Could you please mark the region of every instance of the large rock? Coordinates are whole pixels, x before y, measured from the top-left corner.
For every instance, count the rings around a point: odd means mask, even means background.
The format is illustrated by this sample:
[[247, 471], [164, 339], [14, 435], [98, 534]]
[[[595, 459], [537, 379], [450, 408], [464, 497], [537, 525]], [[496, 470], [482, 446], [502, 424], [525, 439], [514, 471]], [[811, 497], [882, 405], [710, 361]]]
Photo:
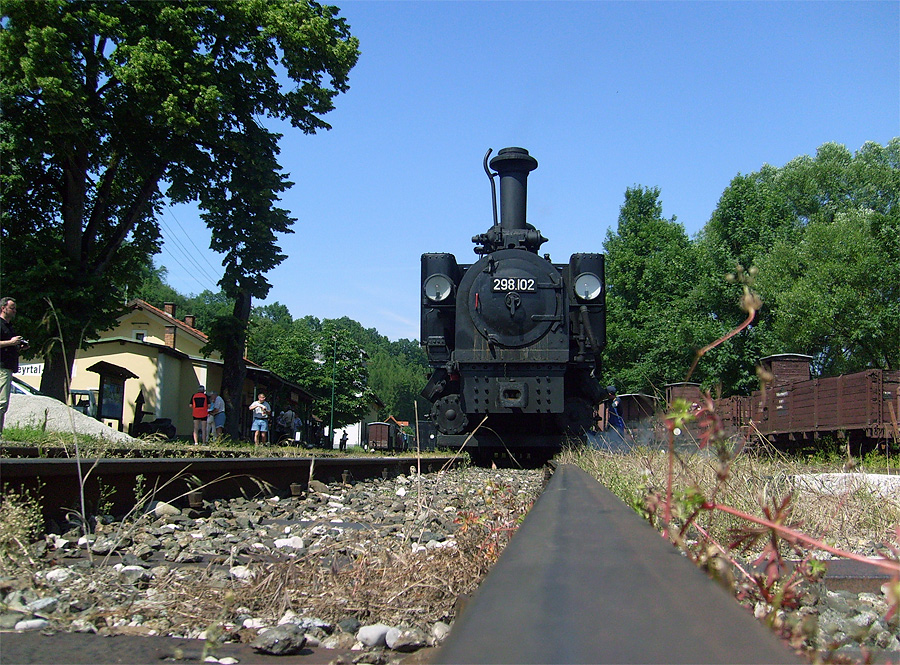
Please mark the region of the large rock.
[[101, 438], [115, 443], [134, 444], [137, 440], [126, 434], [113, 429], [97, 420], [69, 407], [58, 400], [45, 396], [12, 394], [5, 420], [5, 427], [20, 427], [35, 426], [50, 432], [72, 432], [73, 428], [79, 434]]

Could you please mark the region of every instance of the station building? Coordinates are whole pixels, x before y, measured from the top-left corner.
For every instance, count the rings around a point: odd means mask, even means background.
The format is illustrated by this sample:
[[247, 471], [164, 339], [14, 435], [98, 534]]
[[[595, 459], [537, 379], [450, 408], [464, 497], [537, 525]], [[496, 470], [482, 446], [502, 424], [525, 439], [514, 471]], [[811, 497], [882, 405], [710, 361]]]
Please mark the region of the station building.
[[[89, 343], [88, 348], [78, 350], [73, 367], [70, 399], [73, 405], [115, 428], [135, 435], [148, 431], [149, 424], [170, 421], [177, 437], [192, 436], [193, 424], [189, 401], [200, 385], [221, 394], [223, 361], [219, 352], [213, 350], [207, 358], [202, 351], [209, 338], [194, 326], [196, 317], [190, 315], [177, 319], [175, 303], [166, 303], [162, 310], [136, 298], [127, 304], [127, 312], [119, 317], [117, 325]], [[245, 359], [247, 372], [241, 397], [240, 430], [244, 438], [248, 438], [251, 414], [247, 408], [259, 392], [264, 392], [275, 413], [291, 408], [309, 428], [313, 427], [312, 396], [299, 386]], [[39, 389], [43, 362], [23, 362], [17, 376], [30, 385]], [[300, 439], [305, 440], [308, 432], [302, 430]]]

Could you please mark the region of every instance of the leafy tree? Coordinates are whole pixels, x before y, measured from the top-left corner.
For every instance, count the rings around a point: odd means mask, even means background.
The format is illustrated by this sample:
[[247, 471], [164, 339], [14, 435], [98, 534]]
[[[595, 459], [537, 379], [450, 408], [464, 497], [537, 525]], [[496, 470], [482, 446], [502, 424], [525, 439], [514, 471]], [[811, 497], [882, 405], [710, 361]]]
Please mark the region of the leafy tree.
[[302, 320], [294, 325], [307, 335], [310, 343], [300, 362], [300, 369], [304, 372], [297, 377], [297, 381], [314, 396], [313, 411], [329, 424], [333, 421], [335, 429], [359, 421], [368, 409], [375, 396], [368, 384], [367, 353], [349, 334], [333, 321], [324, 321], [315, 329], [304, 329], [304, 324]]
[[[728, 391], [747, 391], [756, 384], [753, 367], [761, 357], [775, 353], [794, 351], [819, 355], [819, 370], [835, 373], [865, 366], [896, 367], [898, 230], [900, 215], [900, 139], [892, 139], [886, 147], [869, 141], [854, 154], [841, 144], [825, 143], [814, 156], [800, 156], [779, 169], [766, 165], [757, 173], [734, 178], [700, 236], [698, 248], [703, 265], [696, 309], [713, 313], [722, 334], [737, 325], [745, 316], [720, 277], [739, 265], [760, 267], [758, 288], [765, 304], [753, 326], [706, 363], [708, 373], [719, 376]], [[837, 326], [829, 331], [829, 320]], [[850, 283], [858, 295], [851, 294]]]
[[401, 340], [384, 349], [380, 349], [371, 354], [368, 362], [369, 382], [371, 388], [384, 404], [384, 416], [393, 415], [398, 419], [414, 423], [416, 419], [416, 410], [414, 405], [418, 400], [420, 404], [419, 413], [424, 416], [427, 412], [425, 399], [420, 399], [420, 393], [427, 380], [427, 365], [422, 360], [410, 358], [402, 354], [403, 343], [410, 340]]
[[175, 303], [179, 312], [190, 308], [190, 298], [182, 294], [165, 282], [168, 272], [166, 266], [155, 267], [151, 262], [142, 267], [140, 274], [141, 280], [137, 287], [129, 296], [140, 299], [162, 310], [164, 303], [169, 302]]
[[731, 266], [721, 266], [733, 270], [736, 263], [751, 266], [772, 247], [777, 240], [784, 238], [798, 237], [801, 225], [796, 212], [785, 190], [785, 181], [779, 169], [766, 164], [756, 173], [736, 176], [723, 193], [714, 212], [701, 233], [707, 244], [720, 247]]
[[205, 333], [211, 330], [219, 318], [228, 314], [232, 307], [232, 303], [223, 291], [213, 292], [209, 290], [204, 290], [200, 294], [190, 296], [182, 309], [185, 314], [195, 314], [195, 328]]
[[[248, 341], [250, 359], [297, 383], [317, 395], [316, 414], [330, 420], [330, 394], [331, 382], [328, 348], [336, 333], [345, 345], [338, 348], [338, 373], [342, 372], [341, 355], [347, 358], [366, 358], [360, 368], [364, 374], [358, 379], [337, 379], [336, 392], [346, 389], [357, 391], [346, 395], [336, 395], [336, 401], [344, 406], [335, 410], [341, 413], [363, 414], [374, 394], [384, 405], [382, 419], [392, 414], [399, 419], [413, 421], [415, 417], [414, 403], [426, 380], [427, 363], [418, 342], [409, 340], [392, 342], [372, 328], [367, 329], [348, 317], [321, 321], [310, 315], [292, 322], [287, 308], [277, 303], [254, 309]], [[368, 386], [366, 392], [358, 392], [357, 384]], [[340, 422], [337, 426], [344, 426], [349, 422]]]
[[659, 189], [639, 187], [626, 189], [624, 203], [620, 210], [617, 230], [608, 232], [604, 245], [606, 253], [608, 344], [606, 351], [605, 374], [622, 391], [661, 391], [663, 384], [682, 379], [690, 364], [693, 351], [701, 345], [691, 326], [692, 316], [685, 304], [697, 272], [694, 249], [682, 226], [673, 219], [663, 218]]
[[810, 221], [800, 243], [779, 242], [760, 263], [759, 289], [775, 308], [774, 332], [784, 351], [807, 353], [815, 349], [819, 371], [824, 374], [837, 374], [870, 368], [897, 369], [900, 365], [900, 233], [898, 217], [890, 218], [869, 210], [818, 216]]
[[[273, 235], [286, 231], [292, 220], [272, 205], [288, 184], [276, 160], [278, 135], [259, 125], [262, 115], [287, 121], [306, 134], [330, 127], [320, 117], [332, 109], [334, 97], [347, 89], [347, 75], [358, 58], [358, 43], [335, 8], [304, 0], [224, 0], [186, 3], [5, 0], [0, 33], [0, 146], [6, 158], [2, 174], [2, 241], [18, 251], [4, 253], [5, 292], [16, 295], [23, 313], [20, 324], [46, 359], [42, 390], [62, 397], [76, 347], [114, 323], [126, 288], [131, 292], [140, 279], [140, 269], [159, 248], [160, 237], [155, 215], [164, 201], [199, 201], [214, 232], [212, 248], [225, 254], [226, 273], [220, 286], [235, 303], [231, 316], [219, 319], [212, 332], [225, 357], [230, 385], [242, 370], [241, 349], [252, 297], [264, 297], [269, 287], [262, 275], [281, 259]], [[61, 332], [51, 317], [41, 319], [45, 297], [53, 300]]]

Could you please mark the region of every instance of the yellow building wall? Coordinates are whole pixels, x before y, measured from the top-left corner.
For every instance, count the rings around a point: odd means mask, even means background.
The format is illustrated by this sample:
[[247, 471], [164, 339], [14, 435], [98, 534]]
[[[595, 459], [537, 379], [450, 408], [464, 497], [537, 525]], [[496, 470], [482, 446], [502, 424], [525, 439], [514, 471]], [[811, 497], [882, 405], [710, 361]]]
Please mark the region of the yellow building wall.
[[139, 392], [143, 390], [145, 400], [144, 411], [159, 411], [159, 397], [157, 380], [158, 352], [154, 347], [124, 343], [100, 344], [85, 350], [79, 350], [74, 364], [71, 385], [71, 389], [96, 391], [99, 387], [100, 375], [86, 369], [103, 360], [127, 369], [140, 377], [139, 379], [127, 379], [124, 385], [123, 430], [127, 432], [130, 424], [135, 420], [135, 405]]
[[[164, 345], [166, 322], [144, 310], [135, 309], [122, 317], [116, 327], [103, 333], [103, 338], [120, 337], [128, 339], [137, 339], [138, 333], [144, 333], [146, 342]], [[188, 355], [198, 357], [202, 356], [201, 350], [205, 345], [204, 341], [176, 327], [175, 336], [175, 348]], [[215, 351], [209, 357], [216, 360], [222, 359], [220, 353]]]
[[[160, 418], [170, 418], [178, 436], [191, 437], [193, 429], [193, 422], [190, 399], [200, 385], [220, 393], [223, 370], [220, 353], [214, 352], [207, 359], [199, 352], [206, 342], [176, 327], [175, 354], [158, 347], [164, 346], [166, 322], [154, 313], [136, 309], [123, 316], [116, 327], [103, 333], [102, 340], [87, 349], [78, 350], [73, 368], [71, 389], [98, 391], [100, 375], [86, 370], [101, 360], [127, 369], [140, 378], [125, 380], [122, 428], [127, 433], [135, 418], [135, 405], [139, 394], [143, 391], [145, 422]], [[42, 360], [38, 358], [23, 363], [29, 365], [17, 377], [36, 388], [40, 387]], [[266, 391], [248, 376], [243, 387], [243, 410], [255, 399], [259, 390]], [[242, 421], [248, 418], [248, 413], [237, 414]], [[137, 340], [137, 332], [143, 333], [143, 342]]]

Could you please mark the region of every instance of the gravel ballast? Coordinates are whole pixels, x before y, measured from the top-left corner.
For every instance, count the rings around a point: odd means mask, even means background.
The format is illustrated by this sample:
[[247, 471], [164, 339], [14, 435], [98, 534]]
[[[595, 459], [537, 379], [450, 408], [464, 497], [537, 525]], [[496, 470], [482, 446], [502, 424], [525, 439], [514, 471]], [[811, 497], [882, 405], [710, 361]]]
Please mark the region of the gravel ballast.
[[[542, 472], [470, 468], [437, 474], [410, 474], [349, 484], [311, 482], [307, 495], [299, 497], [255, 497], [205, 503], [201, 510], [155, 502], [146, 504], [144, 517], [124, 523], [103, 517], [88, 538], [76, 527], [13, 551], [18, 568], [7, 566], [0, 578], [0, 631], [64, 631], [113, 635], [159, 635], [202, 640], [214, 645], [225, 640], [246, 642], [259, 650], [317, 648], [377, 653], [383, 662], [399, 661], [409, 653], [439, 645], [489, 562], [473, 563], [471, 538], [478, 526], [511, 526], [541, 490]], [[860, 658], [865, 651], [876, 661], [900, 661], [900, 632], [896, 618], [887, 621], [888, 602], [884, 593], [832, 592], [819, 585], [809, 591], [792, 619], [811, 627], [810, 643], [821, 653]], [[859, 555], [874, 556], [874, 544], [860, 540], [853, 548]], [[29, 414], [43, 414], [40, 398], [30, 397]], [[450, 575], [465, 564], [474, 568], [463, 572], [470, 586]], [[78, 413], [103, 433], [120, 434]], [[362, 569], [376, 572], [387, 581], [380, 585]], [[763, 617], [770, 608], [759, 606], [755, 614]]]
[[[388, 651], [398, 659], [413, 651], [438, 645], [449, 632], [456, 607], [472, 592], [480, 579], [463, 571], [456, 581], [441, 567], [462, 568], [451, 560], [460, 558], [460, 536], [475, 533], [476, 522], [500, 519], [513, 523], [541, 491], [542, 471], [469, 469], [420, 476], [413, 474], [346, 485], [312, 482], [306, 496], [250, 498], [208, 502], [199, 510], [157, 502], [148, 504], [145, 516], [129, 525], [104, 519], [88, 538], [77, 529], [47, 536], [21, 553], [19, 570], [0, 577], [0, 630], [89, 632], [104, 635], [135, 634], [249, 642], [261, 651], [303, 647]], [[359, 574], [357, 568], [378, 569], [394, 578], [382, 588], [370, 581], [352, 593], [341, 586], [328, 605], [326, 582]], [[417, 594], [417, 586], [440, 586], [428, 578], [430, 567], [449, 587], [433, 595]], [[286, 604], [277, 595], [299, 587], [305, 591]], [[264, 638], [268, 631], [285, 625], [279, 632]], [[310, 576], [302, 561], [318, 572]], [[284, 585], [270, 581], [284, 575]]]

